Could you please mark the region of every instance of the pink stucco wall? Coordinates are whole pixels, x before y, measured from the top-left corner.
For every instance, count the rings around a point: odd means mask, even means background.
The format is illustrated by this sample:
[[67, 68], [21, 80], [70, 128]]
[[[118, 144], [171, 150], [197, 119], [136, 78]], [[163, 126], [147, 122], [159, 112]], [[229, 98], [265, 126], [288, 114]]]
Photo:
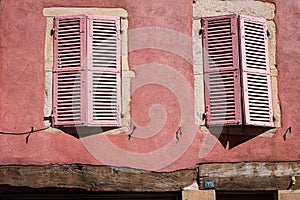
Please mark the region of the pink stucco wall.
[[[300, 45], [299, 36], [299, 31], [300, 4], [298, 0], [273, 0], [276, 4], [277, 45], [277, 61], [279, 89], [282, 117], [282, 126], [276, 132], [273, 137], [252, 137], [230, 136], [232, 142], [237, 144], [231, 149], [225, 148], [217, 137], [201, 133], [200, 129], [195, 124], [194, 119], [193, 96], [189, 96], [194, 83], [193, 76], [193, 67], [191, 63], [192, 50], [190, 45], [192, 26], [192, 0], [163, 0], [134, 1], [126, 0], [105, 1], [91, 0], [86, 1], [30, 0], [19, 1], [4, 0], [0, 2], [0, 115], [0, 132], [18, 132], [29, 131], [31, 126], [38, 128], [43, 127], [43, 115], [45, 91], [44, 51], [46, 20], [43, 14], [43, 7], [117, 7], [127, 9], [129, 16], [129, 67], [136, 72], [136, 76], [133, 80], [133, 89], [131, 106], [133, 119], [138, 128], [129, 141], [126, 133], [114, 135], [104, 135], [99, 134], [81, 139], [77, 139], [67, 134], [59, 133], [49, 133], [45, 131], [34, 133], [30, 136], [28, 145], [25, 141], [26, 135], [0, 135], [0, 164], [28, 164], [73, 163], [119, 165], [158, 171], [169, 171], [179, 169], [195, 167], [195, 163], [206, 162], [293, 160], [300, 160], [300, 126], [297, 120], [300, 119], [299, 88], [300, 83], [299, 62]], [[160, 30], [155, 33], [171, 33], [171, 34], [157, 34], [152, 43], [163, 40], [170, 46], [163, 48], [154, 45], [150, 48], [134, 48], [133, 43], [142, 39], [134, 36], [140, 29], [144, 33], [151, 29]], [[175, 87], [187, 86], [186, 95], [181, 93], [184, 89], [175, 92]], [[146, 85], [136, 88], [134, 84], [138, 84], [145, 79], [149, 80]], [[283, 135], [288, 127], [292, 128], [284, 142]], [[186, 42], [172, 40], [172, 33]], [[176, 131], [182, 125], [182, 134], [176, 138]], [[144, 39], [152, 44], [151, 38]], [[160, 70], [155, 71], [157, 65]]]

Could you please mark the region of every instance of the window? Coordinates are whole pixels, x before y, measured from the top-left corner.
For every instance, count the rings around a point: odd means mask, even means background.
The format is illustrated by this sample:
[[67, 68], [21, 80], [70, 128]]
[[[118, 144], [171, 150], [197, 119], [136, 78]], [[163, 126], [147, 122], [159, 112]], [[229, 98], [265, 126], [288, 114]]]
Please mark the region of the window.
[[270, 72], [268, 48], [267, 23], [264, 19], [232, 14], [220, 16], [202, 18], [203, 40], [203, 54], [205, 94], [206, 122], [207, 126], [220, 125], [226, 126], [229, 125], [249, 125], [274, 127], [273, 119]]
[[[131, 78], [134, 77], [134, 72], [129, 70], [128, 61], [128, 46], [127, 41], [128, 28], [127, 11], [120, 8], [76, 8], [54, 7], [44, 9], [44, 15], [46, 19], [45, 61], [46, 81], [46, 91], [44, 112], [45, 120], [45, 126], [50, 126], [55, 127], [47, 130], [51, 132], [64, 131], [71, 131], [71, 129], [64, 129], [64, 127], [106, 127], [108, 128], [93, 130], [100, 132], [104, 131], [112, 133], [121, 133], [129, 130], [130, 124], [130, 88]], [[48, 121], [52, 115], [52, 124]]]
[[254, 192], [217, 192], [216, 199], [217, 200], [237, 200], [241, 199], [246, 200], [254, 200], [252, 199], [259, 200], [275, 200], [277, 195], [277, 193], [275, 192], [269, 191], [271, 192], [262, 192], [256, 191], [258, 192], [252, 191]]
[[71, 126], [75, 125], [90, 126], [120, 126], [121, 112], [120, 95], [121, 97], [120, 66], [120, 18], [114, 17], [100, 17], [81, 15], [54, 17], [54, 55], [53, 90], [54, 94], [53, 103], [53, 122], [54, 126]]

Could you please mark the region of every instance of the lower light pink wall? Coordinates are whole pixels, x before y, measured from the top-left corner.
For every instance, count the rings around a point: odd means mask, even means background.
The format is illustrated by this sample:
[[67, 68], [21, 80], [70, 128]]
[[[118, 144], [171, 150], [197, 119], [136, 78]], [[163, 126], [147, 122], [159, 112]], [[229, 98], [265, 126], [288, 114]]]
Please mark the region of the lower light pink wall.
[[[300, 142], [298, 118], [300, 120], [299, 87], [300, 73], [298, 73], [299, 63], [299, 31], [300, 3], [296, 0], [285, 1], [281, 0], [276, 0], [277, 50], [277, 66], [279, 73], [279, 91], [282, 115], [282, 127], [278, 129], [273, 137], [253, 137], [229, 136], [234, 148], [229, 149], [221, 142], [228, 141], [226, 137], [219, 138], [212, 135], [203, 134], [195, 124], [194, 120], [193, 77], [193, 68], [191, 60], [191, 44], [192, 2], [188, 0], [177, 0], [121, 1], [100, 1], [94, 0], [84, 1], [30, 0], [18, 1], [2, 0], [0, 4], [0, 58], [1, 71], [0, 76], [0, 131], [7, 132], [18, 132], [29, 131], [31, 126], [38, 128], [43, 127], [43, 114], [45, 89], [44, 50], [46, 22], [43, 13], [43, 7], [118, 7], [126, 9], [129, 15], [129, 50], [129, 67], [137, 73], [133, 81], [133, 89], [131, 106], [132, 112], [132, 118], [137, 128], [129, 141], [126, 133], [115, 135], [104, 135], [99, 134], [79, 139], [63, 133], [50, 133], [43, 131], [34, 133], [30, 136], [28, 144], [25, 143], [26, 135], [0, 135], [0, 164], [36, 164], [41, 165], [55, 163], [103, 164], [134, 167], [157, 171], [169, 171], [186, 168], [194, 168], [196, 163], [205, 162], [296, 160], [300, 160], [300, 150], [297, 146]], [[163, 34], [158, 34], [153, 38], [144, 39], [154, 46], [151, 48], [135, 49], [133, 45], [135, 37], [130, 37], [138, 30], [149, 30], [145, 27]], [[161, 49], [159, 44], [154, 43], [163, 39], [170, 46]], [[284, 141], [283, 136], [289, 126], [293, 128]], [[173, 40], [172, 34], [183, 40]], [[182, 126], [182, 134], [175, 133]], [[143, 81], [148, 84], [142, 86]]]

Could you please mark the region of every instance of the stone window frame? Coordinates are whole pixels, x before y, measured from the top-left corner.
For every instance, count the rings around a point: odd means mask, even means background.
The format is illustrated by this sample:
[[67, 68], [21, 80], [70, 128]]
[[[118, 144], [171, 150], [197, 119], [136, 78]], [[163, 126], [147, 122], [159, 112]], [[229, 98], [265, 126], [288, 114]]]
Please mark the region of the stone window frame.
[[[196, 124], [199, 125], [204, 133], [211, 133], [205, 125], [205, 120], [203, 116], [205, 112], [204, 83], [203, 63], [202, 52], [202, 36], [199, 32], [201, 29], [201, 18], [203, 17], [224, 15], [233, 14], [251, 16], [261, 18], [265, 18], [267, 21], [268, 29], [270, 33], [269, 40], [269, 52], [272, 95], [272, 99], [274, 119], [274, 127], [265, 132], [260, 136], [273, 136], [275, 130], [281, 126], [281, 113], [278, 92], [278, 85], [277, 81], [278, 73], [276, 66], [276, 26], [274, 21], [275, 13], [275, 4], [266, 2], [241, 0], [235, 1], [229, 1], [213, 0], [208, 2], [204, 0], [195, 0], [193, 3], [193, 18], [192, 27], [193, 49], [194, 82], [195, 87], [194, 91], [195, 119]], [[239, 128], [226, 131], [230, 134], [240, 134], [241, 129]], [[247, 135], [252, 135], [251, 130], [241, 130]]]
[[[45, 96], [44, 113], [44, 117], [48, 117], [52, 115], [52, 86], [53, 60], [53, 36], [51, 35], [51, 31], [53, 28], [53, 18], [56, 16], [62, 16], [83, 14], [91, 16], [107, 16], [120, 17], [121, 21], [121, 86], [122, 90], [121, 97], [122, 112], [121, 110], [121, 127], [106, 131], [105, 133], [109, 133], [114, 134], [119, 133], [126, 132], [130, 130], [131, 119], [130, 112], [130, 103], [131, 99], [130, 94], [130, 85], [131, 79], [135, 76], [134, 72], [129, 69], [128, 60], [128, 14], [126, 10], [121, 8], [82, 8], [60, 7], [52, 7], [48, 8], [44, 8], [43, 14], [46, 18], [46, 23], [45, 46], [44, 52], [45, 68]], [[50, 120], [44, 120], [44, 127], [50, 127], [47, 131], [50, 132], [63, 132], [59, 129], [53, 128], [50, 123]]]

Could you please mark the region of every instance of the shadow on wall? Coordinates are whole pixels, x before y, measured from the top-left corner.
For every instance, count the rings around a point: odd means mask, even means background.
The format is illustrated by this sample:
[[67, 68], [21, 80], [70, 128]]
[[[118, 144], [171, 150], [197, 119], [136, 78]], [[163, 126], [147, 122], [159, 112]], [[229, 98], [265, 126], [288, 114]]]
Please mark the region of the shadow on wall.
[[[218, 139], [224, 148], [231, 149], [256, 137], [262, 134], [264, 134], [268, 131], [272, 130], [274, 128], [266, 127], [261, 127], [241, 126], [237, 127], [233, 126], [230, 126], [226, 127], [211, 127], [208, 129], [210, 133], [211, 134], [218, 138]], [[98, 134], [109, 131], [120, 127], [87, 127], [83, 126], [81, 127], [61, 127], [60, 130], [75, 137], [79, 139], [82, 138], [93, 135]], [[136, 128], [135, 126], [134, 129]]]
[[64, 127], [58, 128], [62, 131], [75, 137], [79, 139], [80, 138], [86, 137], [92, 135], [97, 134], [108, 131], [113, 130], [120, 127], [89, 127], [84, 126], [80, 127]]
[[265, 132], [270, 130], [273, 128], [267, 127], [261, 127], [241, 126], [237, 127], [231, 126], [227, 127], [210, 127], [209, 129], [210, 133], [217, 137], [220, 142], [224, 148], [232, 149], [233, 148], [256, 137], [261, 134], [265, 133]]

